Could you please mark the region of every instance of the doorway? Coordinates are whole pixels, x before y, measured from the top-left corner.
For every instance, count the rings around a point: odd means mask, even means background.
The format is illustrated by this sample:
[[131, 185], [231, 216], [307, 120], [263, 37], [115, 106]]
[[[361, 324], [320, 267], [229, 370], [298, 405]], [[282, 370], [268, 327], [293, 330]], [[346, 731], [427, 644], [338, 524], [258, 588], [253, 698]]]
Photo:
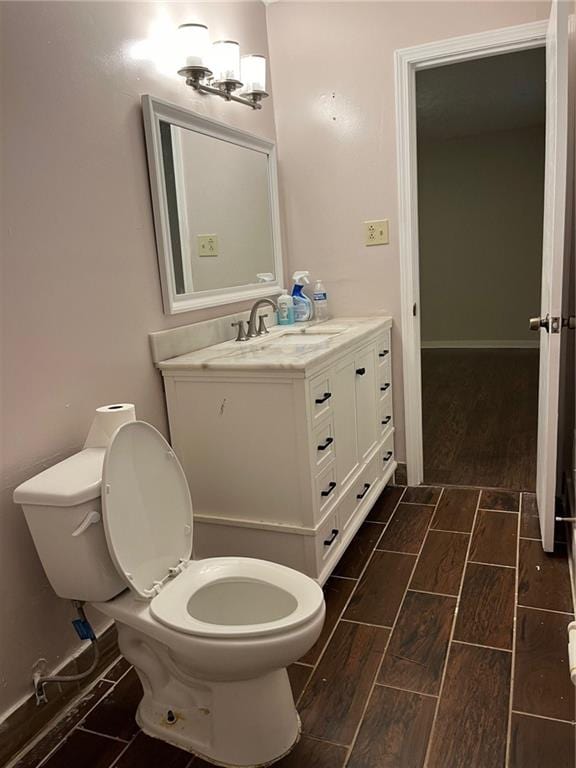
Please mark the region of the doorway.
[[500, 29], [395, 51], [397, 161], [398, 177], [402, 339], [407, 480], [410, 485], [418, 485], [424, 480], [422, 413], [420, 309], [416, 101], [416, 73], [423, 70], [544, 47], [546, 52], [546, 105], [544, 191], [540, 315], [529, 320], [539, 333], [538, 423], [536, 473], [536, 499], [544, 551], [553, 551], [556, 500], [561, 472], [559, 440], [565, 448], [565, 404], [561, 397], [561, 370], [567, 343], [566, 329], [573, 327], [567, 304], [568, 294], [566, 281], [570, 256], [572, 208], [573, 157], [571, 137], [573, 132], [573, 65], [569, 60], [574, 54], [575, 32], [568, 5], [560, 0], [552, 0], [548, 21]]
[[546, 100], [546, 66], [544, 46], [416, 71], [416, 102], [421, 371], [422, 385], [423, 478], [425, 483], [498, 487], [534, 492], [536, 481], [539, 336], [528, 329], [528, 317], [538, 313], [541, 292]]

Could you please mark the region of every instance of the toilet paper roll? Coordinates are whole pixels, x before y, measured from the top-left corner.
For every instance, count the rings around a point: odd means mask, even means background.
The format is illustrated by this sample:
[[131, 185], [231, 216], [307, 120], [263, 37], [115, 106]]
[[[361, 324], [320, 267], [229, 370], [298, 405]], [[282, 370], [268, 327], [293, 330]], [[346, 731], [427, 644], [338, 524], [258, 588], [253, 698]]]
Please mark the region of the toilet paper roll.
[[110, 442], [112, 436], [117, 429], [124, 424], [136, 420], [135, 407], [133, 404], [126, 403], [122, 404], [114, 404], [102, 406], [97, 409], [83, 448], [106, 448]]

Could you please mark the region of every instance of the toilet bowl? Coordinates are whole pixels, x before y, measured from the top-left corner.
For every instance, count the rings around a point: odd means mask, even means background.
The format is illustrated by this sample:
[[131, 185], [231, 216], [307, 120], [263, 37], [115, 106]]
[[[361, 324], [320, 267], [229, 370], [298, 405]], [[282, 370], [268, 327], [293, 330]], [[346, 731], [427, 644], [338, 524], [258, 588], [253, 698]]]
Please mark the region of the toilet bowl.
[[[214, 558], [192, 563], [150, 602], [144, 603], [129, 592], [94, 606], [116, 622], [120, 649], [139, 674], [144, 690], [144, 697], [138, 708], [137, 721], [145, 733], [193, 752], [218, 765], [248, 766], [267, 765], [288, 752], [299, 738], [299, 721], [294, 705], [286, 667], [306, 653], [318, 637], [324, 621], [324, 602], [318, 603], [310, 593], [307, 577], [283, 566], [246, 558]], [[280, 601], [271, 600], [277, 588]]]
[[[192, 505], [185, 475], [172, 449], [156, 429], [144, 422], [132, 421], [118, 428], [105, 452], [82, 452], [20, 486], [13, 496], [22, 506], [46, 572], [59, 595], [87, 601], [116, 622], [120, 649], [139, 674], [144, 693], [136, 718], [144, 733], [185, 749], [219, 766], [267, 766], [286, 754], [299, 739], [300, 726], [285, 668], [305, 654], [318, 638], [324, 622], [325, 608], [322, 590], [312, 579], [290, 568], [263, 560], [229, 557], [192, 561]], [[102, 504], [95, 509], [95, 488]]]

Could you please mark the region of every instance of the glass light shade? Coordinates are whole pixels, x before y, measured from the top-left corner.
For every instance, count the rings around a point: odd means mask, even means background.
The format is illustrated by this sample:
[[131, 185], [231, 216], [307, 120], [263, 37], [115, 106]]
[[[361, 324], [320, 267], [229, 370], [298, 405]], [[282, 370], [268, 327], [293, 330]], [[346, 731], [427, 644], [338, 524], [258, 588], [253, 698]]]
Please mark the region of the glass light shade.
[[234, 41], [223, 40], [214, 42], [212, 46], [212, 68], [215, 81], [233, 80], [240, 81], [240, 48], [238, 43]]
[[241, 57], [241, 80], [243, 83], [243, 91], [248, 92], [266, 91], [266, 60], [264, 56], [255, 54], [249, 54]]
[[183, 24], [179, 26], [178, 31], [181, 58], [187, 66], [193, 66], [210, 67], [208, 62], [210, 46], [208, 29], [204, 24]]

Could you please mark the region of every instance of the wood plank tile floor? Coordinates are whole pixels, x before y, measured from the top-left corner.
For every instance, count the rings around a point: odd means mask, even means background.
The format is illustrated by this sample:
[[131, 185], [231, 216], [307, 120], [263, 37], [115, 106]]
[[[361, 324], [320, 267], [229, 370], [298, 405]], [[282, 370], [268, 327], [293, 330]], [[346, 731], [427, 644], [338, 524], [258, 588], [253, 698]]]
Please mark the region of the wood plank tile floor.
[[[321, 638], [305, 657], [288, 670], [303, 727], [303, 736], [291, 754], [275, 765], [283, 768], [575, 768], [575, 699], [568, 668], [566, 628], [573, 610], [565, 544], [559, 543], [556, 555], [544, 555], [539, 544], [534, 498], [530, 493], [454, 488], [386, 488], [325, 587], [327, 619]], [[146, 737], [135, 725], [134, 714], [141, 691], [137, 675], [122, 659], [68, 712], [19, 759], [17, 768], [62, 768], [78, 764], [86, 768], [206, 768], [208, 764], [182, 751]]]
[[535, 491], [539, 350], [535, 349], [423, 349], [421, 354], [424, 467], [424, 479], [427, 484], [516, 488], [528, 491]]

